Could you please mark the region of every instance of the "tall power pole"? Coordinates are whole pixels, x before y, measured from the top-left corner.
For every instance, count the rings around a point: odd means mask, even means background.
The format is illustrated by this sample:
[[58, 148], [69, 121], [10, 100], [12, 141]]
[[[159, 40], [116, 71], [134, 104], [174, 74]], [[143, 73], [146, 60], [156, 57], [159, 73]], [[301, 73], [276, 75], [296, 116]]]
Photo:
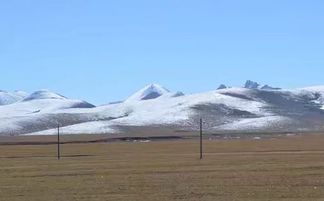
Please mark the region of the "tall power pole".
[[202, 117], [201, 119], [200, 117], [200, 159], [203, 159], [203, 145], [202, 141], [203, 129], [202, 131], [203, 127], [202, 129], [203, 123]]
[[57, 159], [60, 160], [60, 126], [58, 123], [57, 132]]

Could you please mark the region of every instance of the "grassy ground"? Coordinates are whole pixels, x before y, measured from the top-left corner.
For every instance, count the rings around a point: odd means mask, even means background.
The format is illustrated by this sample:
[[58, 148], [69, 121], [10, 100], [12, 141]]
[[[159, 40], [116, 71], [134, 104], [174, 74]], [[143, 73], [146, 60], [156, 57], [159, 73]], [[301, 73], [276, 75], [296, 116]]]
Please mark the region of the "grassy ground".
[[125, 201], [147, 200], [152, 201], [174, 200], [205, 201], [264, 201], [268, 200], [283, 201], [313, 201], [324, 200], [324, 135], [311, 135], [276, 139], [258, 140], [217, 140], [213, 141], [205, 140], [205, 158], [200, 161], [198, 152], [199, 148], [196, 140], [163, 141], [146, 143], [134, 143], [128, 142], [81, 144], [68, 144], [62, 145], [62, 153], [64, 157], [59, 161], [55, 159], [56, 145], [22, 145], [0, 146], [0, 201], [71, 201], [75, 200], [94, 201], [112, 201], [116, 200]]

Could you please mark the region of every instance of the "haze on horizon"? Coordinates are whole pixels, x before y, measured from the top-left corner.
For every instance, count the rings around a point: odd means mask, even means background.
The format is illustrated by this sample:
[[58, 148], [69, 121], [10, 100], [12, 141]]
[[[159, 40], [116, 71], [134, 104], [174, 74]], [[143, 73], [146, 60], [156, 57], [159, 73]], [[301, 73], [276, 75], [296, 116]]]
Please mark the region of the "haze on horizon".
[[306, 1], [264, 1], [250, 0], [242, 2], [238, 0], [174, 1], [170, 0], [162, 1], [106, 1], [102, 0], [88, 1], [44, 1], [36, 0], [24, 1], [14, 0], [0, 3], [0, 13], [2, 30], [0, 34], [0, 62], [1, 70], [0, 89], [9, 91], [20, 90], [31, 92], [46, 88], [72, 98], [82, 99], [98, 105], [118, 100], [123, 100], [146, 85], [152, 83], [158, 83], [173, 91], [182, 91], [187, 94], [215, 89], [222, 83], [231, 86], [242, 86], [247, 79], [282, 88], [293, 88], [324, 84], [322, 76], [324, 72], [324, 28], [321, 24], [324, 20], [324, 2], [319, 0]]

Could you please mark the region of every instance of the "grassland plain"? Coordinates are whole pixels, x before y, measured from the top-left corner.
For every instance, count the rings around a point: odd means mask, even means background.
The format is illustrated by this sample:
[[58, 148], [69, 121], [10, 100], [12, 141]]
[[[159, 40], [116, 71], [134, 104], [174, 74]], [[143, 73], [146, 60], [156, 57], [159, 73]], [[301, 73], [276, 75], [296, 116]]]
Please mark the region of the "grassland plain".
[[[246, 139], [228, 140], [204, 140], [205, 159], [199, 160], [197, 139], [159, 141], [146, 143], [136, 142], [90, 143], [66, 144], [62, 145], [62, 153], [63, 157], [60, 161], [56, 160], [56, 145], [0, 145], [0, 201], [72, 201], [76, 200], [85, 201], [162, 201], [167, 200], [210, 201], [315, 201], [324, 200], [324, 135], [316, 135], [308, 135], [259, 140]], [[92, 138], [88, 136], [83, 139]]]

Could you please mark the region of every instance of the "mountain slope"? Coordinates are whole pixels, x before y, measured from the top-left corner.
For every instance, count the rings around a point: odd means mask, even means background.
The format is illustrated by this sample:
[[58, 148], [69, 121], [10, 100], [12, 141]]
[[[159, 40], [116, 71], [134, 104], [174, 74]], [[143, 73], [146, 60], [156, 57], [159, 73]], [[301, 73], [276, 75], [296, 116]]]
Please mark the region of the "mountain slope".
[[10, 104], [23, 100], [27, 95], [27, 93], [25, 92], [20, 91], [16, 91], [11, 93], [11, 92], [0, 91], [0, 105], [6, 105]]

